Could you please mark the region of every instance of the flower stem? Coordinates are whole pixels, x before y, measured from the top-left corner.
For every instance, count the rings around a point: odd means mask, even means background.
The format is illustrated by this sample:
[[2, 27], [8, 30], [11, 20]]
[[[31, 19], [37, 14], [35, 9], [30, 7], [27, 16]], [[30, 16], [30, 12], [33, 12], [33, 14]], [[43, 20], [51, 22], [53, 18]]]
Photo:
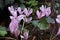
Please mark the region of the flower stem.
[[[22, 33], [24, 30], [24, 26], [26, 19], [26, 18], [25, 16], [22, 27]], [[22, 38], [20, 39], [22, 40]]]
[[25, 22], [26, 20], [26, 15], [23, 22], [22, 30], [23, 32]]
[[23, 22], [22, 30], [23, 32], [25, 22]]

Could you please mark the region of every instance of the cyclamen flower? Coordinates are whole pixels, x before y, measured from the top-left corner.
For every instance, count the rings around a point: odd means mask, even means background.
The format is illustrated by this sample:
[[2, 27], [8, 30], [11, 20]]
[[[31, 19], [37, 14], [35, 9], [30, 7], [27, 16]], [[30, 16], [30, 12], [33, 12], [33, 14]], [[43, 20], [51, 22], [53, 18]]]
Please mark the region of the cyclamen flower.
[[[31, 13], [32, 15], [33, 9], [28, 10], [26, 7], [23, 12], [24, 12], [24, 13], [27, 17], [26, 16], [26, 21], [27, 23], [31, 22], [32, 18], [33, 17], [29, 17], [30, 15]], [[27, 18], [28, 17], [30, 18]]]
[[30, 15], [33, 11], [33, 9], [27, 10], [29, 9], [25, 8], [24, 11], [23, 11], [26, 16], [30, 16]]
[[39, 19], [43, 17], [44, 15], [45, 17], [45, 14], [40, 12], [39, 11], [38, 9], [36, 12], [36, 14], [38, 18]]
[[37, 10], [36, 13], [36, 14], [38, 18], [39, 19], [45, 16], [45, 14], [47, 18], [51, 13], [51, 11], [50, 7], [45, 8], [47, 7], [43, 5], [40, 7], [40, 10], [42, 11]]
[[26, 39], [24, 40], [28, 40], [28, 33], [30, 32], [24, 32], [23, 37], [21, 34], [20, 37]]
[[46, 9], [46, 6], [42, 5], [40, 8], [41, 12], [46, 15], [47, 18], [51, 13], [51, 7], [47, 7]]
[[[27, 8], [24, 8], [23, 12], [22, 10], [19, 6], [17, 10], [18, 11], [20, 15], [26, 15], [25, 16], [26, 18], [24, 18], [24, 21], [28, 23], [30, 23], [32, 19], [32, 17], [29, 17], [33, 10], [33, 9], [28, 10]], [[23, 14], [23, 13], [24, 13], [25, 14]], [[27, 18], [27, 17], [28, 17], [29, 18]]]
[[[18, 26], [19, 26], [18, 24], [19, 24], [19, 21], [21, 21], [24, 18], [24, 15], [19, 15], [19, 16], [17, 16], [17, 11], [16, 10], [10, 10], [10, 9], [12, 9], [11, 7], [8, 7], [9, 9], [10, 13], [11, 11], [14, 11], [11, 13], [12, 14], [12, 16], [10, 16], [11, 21], [9, 25], [9, 29], [10, 29], [10, 31], [12, 34], [15, 34], [15, 36], [18, 36], [20, 32], [18, 29], [19, 28]], [[15, 9], [13, 8], [13, 9]]]
[[58, 14], [56, 19], [57, 23], [60, 23], [60, 14], [59, 16]]
[[20, 32], [18, 29], [19, 27], [18, 28], [19, 24], [19, 20], [20, 22], [24, 17], [24, 15], [21, 15], [15, 18], [14, 16], [12, 20], [12, 16], [9, 17], [11, 17], [11, 21], [9, 25], [9, 28], [12, 34], [15, 34], [15, 36], [18, 36]]
[[57, 33], [57, 35], [60, 35], [60, 26]]
[[26, 18], [25, 22], [30, 23], [32, 19], [32, 17], [28, 17], [30, 18]]
[[28, 32], [25, 32], [24, 35], [24, 39], [27, 40], [28, 38]]

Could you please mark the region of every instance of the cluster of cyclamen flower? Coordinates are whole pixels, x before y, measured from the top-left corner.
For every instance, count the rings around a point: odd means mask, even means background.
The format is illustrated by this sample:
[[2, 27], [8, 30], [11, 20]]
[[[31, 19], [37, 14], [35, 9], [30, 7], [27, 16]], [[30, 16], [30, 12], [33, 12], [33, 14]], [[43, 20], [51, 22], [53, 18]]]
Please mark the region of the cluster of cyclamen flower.
[[[30, 13], [31, 15], [33, 11], [33, 9], [28, 10], [27, 8], [24, 8], [23, 12], [22, 10], [19, 6], [16, 11], [13, 6], [10, 7], [8, 7], [9, 10], [12, 15], [13, 16], [10, 16], [11, 21], [9, 25], [10, 32], [13, 34], [15, 34], [15, 36], [18, 36], [20, 32], [21, 31], [17, 29], [19, 28], [18, 25], [19, 27], [19, 23], [21, 20], [25, 20], [24, 21], [29, 23], [30, 21], [31, 23], [32, 17], [30, 17]], [[40, 19], [45, 16], [48, 17], [51, 13], [51, 8], [49, 7], [47, 7], [43, 5], [40, 7], [40, 12], [38, 9], [36, 12], [37, 18]], [[58, 15], [56, 19], [57, 23], [60, 23], [60, 15]], [[27, 40], [28, 37], [28, 32], [25, 32], [24, 35]], [[60, 27], [57, 33], [59, 36], [60, 32]], [[19, 12], [19, 16], [17, 16], [17, 12]]]
[[[21, 31], [17, 29], [19, 28], [18, 25], [19, 27], [19, 23], [21, 20], [25, 20], [24, 21], [29, 23], [32, 19], [32, 17], [29, 17], [33, 10], [34, 9], [27, 10], [27, 8], [26, 8], [22, 11], [20, 7], [18, 7], [16, 11], [13, 7], [13, 6], [7, 8], [9, 9], [9, 10], [12, 15], [13, 16], [10, 16], [11, 21], [9, 25], [10, 32], [13, 34], [15, 34], [16, 38], [19, 34], [20, 32]], [[26, 33], [27, 33], [25, 40], [26, 38], [27, 40], [28, 32], [26, 32], [24, 33], [24, 37]], [[19, 16], [17, 16], [17, 12], [19, 12]], [[28, 17], [28, 18], [27, 19], [27, 17]]]
[[47, 7], [47, 9], [45, 5], [45, 8], [43, 4], [40, 8], [41, 11], [37, 10], [36, 13], [36, 14], [38, 18], [39, 19], [45, 16], [48, 17], [51, 13], [51, 7]]
[[[31, 15], [33, 11], [33, 9], [28, 10], [27, 8], [24, 8], [23, 12], [22, 10], [19, 6], [16, 11], [13, 6], [10, 7], [8, 7], [9, 10], [12, 15], [13, 16], [10, 16], [11, 21], [9, 25], [10, 32], [13, 34], [15, 34], [15, 36], [18, 36], [20, 32], [21, 31], [17, 29], [19, 28], [18, 25], [19, 27], [19, 23], [21, 20], [25, 20], [24, 21], [29, 23], [30, 21], [31, 23], [32, 17], [30, 17], [30, 13]], [[37, 10], [36, 13], [38, 19], [39, 19], [45, 16], [48, 17], [51, 13], [51, 8], [49, 7], [45, 7], [47, 6], [42, 5], [40, 8], [41, 11]], [[25, 35], [26, 39], [28, 38], [28, 32], [23, 33], [27, 35]], [[19, 16], [17, 16], [17, 12], [19, 12]]]

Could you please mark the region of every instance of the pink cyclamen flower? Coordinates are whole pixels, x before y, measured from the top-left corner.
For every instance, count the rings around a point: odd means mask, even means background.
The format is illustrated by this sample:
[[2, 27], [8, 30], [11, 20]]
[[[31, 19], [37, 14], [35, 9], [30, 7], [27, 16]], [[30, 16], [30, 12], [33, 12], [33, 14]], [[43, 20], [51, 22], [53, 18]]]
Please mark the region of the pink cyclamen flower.
[[[10, 16], [11, 21], [9, 25], [9, 29], [10, 29], [10, 31], [12, 34], [15, 34], [15, 36], [18, 36], [20, 32], [18, 29], [20, 27], [18, 27], [19, 25], [18, 24], [19, 24], [19, 21], [21, 21], [24, 18], [24, 15], [19, 15], [19, 16], [17, 16], [17, 11], [16, 10], [10, 10], [10, 9], [12, 9], [12, 7], [8, 8], [9, 10], [11, 12], [11, 11], [14, 11], [11, 13], [12, 14], [12, 16]], [[13, 8], [13, 9], [15, 9]]]
[[17, 12], [18, 10], [19, 14], [23, 14], [23, 12], [21, 8], [22, 7], [18, 7]]
[[33, 9], [27, 10], [29, 9], [25, 8], [24, 11], [23, 11], [26, 16], [30, 16], [30, 15], [33, 11]]
[[28, 40], [28, 36], [29, 32], [25, 31], [27, 32], [24, 32], [23, 37], [21, 34], [20, 37], [23, 38], [25, 39], [23, 40]]
[[57, 35], [60, 35], [60, 26], [57, 33]]
[[43, 5], [40, 7], [41, 12], [46, 15], [47, 18], [51, 13], [51, 8], [49, 7], [45, 8], [47, 7]]
[[57, 15], [56, 22], [59, 23], [60, 23], [60, 15]]
[[40, 12], [38, 9], [36, 12], [36, 14], [38, 18], [39, 19], [43, 17], [44, 15], [45, 17], [45, 14]]
[[30, 32], [24, 32], [24, 39], [27, 40], [28, 40], [28, 33]]
[[[28, 23], [30, 23], [32, 19], [32, 17], [29, 17], [33, 10], [32, 9], [28, 10], [26, 9], [28, 8], [24, 8], [23, 12], [19, 6], [17, 10], [18, 11], [20, 15], [24, 16], [24, 19], [23, 20]], [[18, 17], [21, 18], [23, 17]], [[24, 13], [24, 14], [23, 15], [23, 13]], [[27, 18], [28, 17], [30, 18]]]
[[18, 28], [19, 24], [19, 23], [24, 17], [24, 15], [19, 15], [19, 16], [15, 18], [16, 17], [10, 16], [11, 21], [9, 25], [10, 32], [13, 34], [15, 34], [15, 36], [18, 36], [20, 32], [18, 29], [19, 27]]
[[28, 23], [30, 23], [32, 21], [32, 17], [29, 17], [28, 19], [27, 17], [25, 21]]

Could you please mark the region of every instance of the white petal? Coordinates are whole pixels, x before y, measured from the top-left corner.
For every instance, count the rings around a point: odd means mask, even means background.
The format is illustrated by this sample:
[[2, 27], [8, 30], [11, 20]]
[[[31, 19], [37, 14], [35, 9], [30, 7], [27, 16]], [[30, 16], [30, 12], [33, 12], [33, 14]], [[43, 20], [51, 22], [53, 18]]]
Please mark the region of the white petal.
[[24, 38], [24, 36], [20, 35], [21, 38]]
[[25, 15], [19, 15], [18, 17], [18, 21], [22, 21], [20, 20], [24, 19]]
[[60, 20], [56, 18], [57, 23], [60, 23]]
[[14, 17], [12, 16], [10, 16], [11, 21]]
[[58, 15], [57, 18], [60, 18], [60, 15]]

